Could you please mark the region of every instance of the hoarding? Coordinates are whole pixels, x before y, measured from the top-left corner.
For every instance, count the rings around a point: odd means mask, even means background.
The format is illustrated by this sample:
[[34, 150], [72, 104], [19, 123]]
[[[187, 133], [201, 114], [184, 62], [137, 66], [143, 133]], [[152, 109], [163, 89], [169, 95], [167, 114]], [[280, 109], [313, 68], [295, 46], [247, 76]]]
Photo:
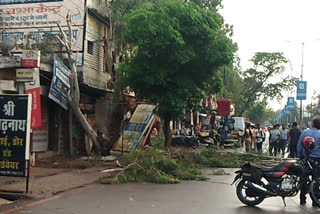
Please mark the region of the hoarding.
[[65, 66], [63, 62], [56, 56], [54, 60], [54, 67], [53, 76], [49, 93], [49, 98], [56, 102], [57, 103], [66, 110], [68, 110], [68, 100], [65, 91], [69, 90], [70, 88], [69, 76], [71, 75], [71, 72], [67, 66]]
[[0, 95], [0, 176], [26, 177], [26, 160], [29, 160], [30, 134], [31, 103], [31, 99], [32, 99], [30, 95]]
[[[0, 0], [0, 41], [4, 41], [7, 37], [12, 37], [16, 38], [18, 44], [26, 43], [26, 40], [29, 39], [33, 42], [38, 42], [44, 39], [44, 34], [54, 34], [52, 35], [60, 34], [57, 23], [61, 24], [63, 29], [67, 31], [66, 18], [69, 10], [73, 17], [73, 25], [72, 29], [73, 49], [75, 51], [83, 51], [83, 40], [84, 18], [85, 13], [84, 4], [85, 6], [84, 0], [62, 0], [58, 1], [48, 0], [46, 1], [42, 0]], [[15, 50], [13, 51], [21, 52], [21, 50]]]
[[153, 121], [155, 116], [154, 114], [155, 106], [153, 105], [143, 104], [139, 104], [141, 105], [138, 105], [127, 126], [120, 137], [117, 141], [111, 152], [116, 154], [122, 152], [129, 152], [141, 145], [144, 138], [143, 137], [146, 133], [148, 129], [151, 125]]

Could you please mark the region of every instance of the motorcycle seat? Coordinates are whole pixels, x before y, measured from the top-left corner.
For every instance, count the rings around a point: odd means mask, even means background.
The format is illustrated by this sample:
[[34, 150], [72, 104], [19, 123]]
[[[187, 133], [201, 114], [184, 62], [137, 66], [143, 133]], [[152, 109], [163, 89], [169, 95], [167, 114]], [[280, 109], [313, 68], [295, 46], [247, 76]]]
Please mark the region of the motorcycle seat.
[[283, 162], [275, 166], [271, 167], [264, 167], [260, 169], [264, 172], [284, 172], [288, 171], [290, 167], [294, 162], [295, 161], [286, 161], [284, 162]]

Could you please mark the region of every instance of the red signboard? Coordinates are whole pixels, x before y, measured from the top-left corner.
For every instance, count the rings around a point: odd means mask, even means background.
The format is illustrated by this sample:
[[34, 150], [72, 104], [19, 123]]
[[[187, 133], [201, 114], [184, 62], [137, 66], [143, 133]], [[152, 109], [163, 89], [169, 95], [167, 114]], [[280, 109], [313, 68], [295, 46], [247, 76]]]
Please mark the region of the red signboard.
[[23, 50], [22, 54], [21, 67], [28, 68], [38, 68], [40, 65], [40, 51], [32, 50]]
[[218, 107], [218, 115], [230, 115], [231, 113], [231, 100], [229, 99], [222, 99], [217, 101]]
[[31, 94], [32, 96], [32, 104], [31, 121], [31, 129], [35, 129], [41, 127], [42, 125], [42, 121], [41, 104], [41, 92], [40, 87], [35, 88], [31, 89], [25, 91], [26, 94]]

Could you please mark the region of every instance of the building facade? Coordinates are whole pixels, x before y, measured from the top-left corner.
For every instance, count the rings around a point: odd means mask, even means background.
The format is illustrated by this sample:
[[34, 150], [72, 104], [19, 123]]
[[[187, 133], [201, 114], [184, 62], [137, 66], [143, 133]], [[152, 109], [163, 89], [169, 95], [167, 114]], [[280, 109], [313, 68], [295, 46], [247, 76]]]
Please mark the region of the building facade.
[[108, 29], [110, 27], [109, 18], [103, 13], [101, 9], [106, 7], [106, 1], [84, 0], [45, 0], [41, 1], [37, 0], [0, 0], [0, 47], [9, 38], [14, 38], [16, 43], [15, 47], [11, 52], [13, 56], [0, 56], [0, 93], [19, 93], [16, 80], [16, 69], [21, 67], [21, 55], [22, 49], [29, 49], [41, 43], [46, 47], [52, 47], [51, 50], [42, 53], [39, 71], [41, 90], [42, 121], [43, 127], [33, 130], [34, 134], [34, 151], [38, 152], [53, 151], [61, 153], [69, 152], [77, 154], [84, 150], [83, 140], [90, 140], [83, 133], [81, 126], [77, 123], [76, 119], [71, 117], [68, 111], [62, 108], [52, 100], [48, 98], [53, 72], [53, 55], [56, 54], [63, 60], [66, 56], [59, 45], [50, 45], [47, 39], [60, 33], [57, 23], [61, 25], [63, 30], [67, 33], [66, 18], [68, 14], [72, 16], [72, 44], [73, 56], [77, 63], [81, 95], [80, 102], [80, 107], [83, 112], [93, 127], [101, 132], [105, 135], [108, 135], [109, 130], [106, 124], [110, 124], [110, 119], [119, 106], [111, 102], [112, 90], [107, 84], [114, 80], [113, 71], [107, 70], [106, 51], [106, 41]]

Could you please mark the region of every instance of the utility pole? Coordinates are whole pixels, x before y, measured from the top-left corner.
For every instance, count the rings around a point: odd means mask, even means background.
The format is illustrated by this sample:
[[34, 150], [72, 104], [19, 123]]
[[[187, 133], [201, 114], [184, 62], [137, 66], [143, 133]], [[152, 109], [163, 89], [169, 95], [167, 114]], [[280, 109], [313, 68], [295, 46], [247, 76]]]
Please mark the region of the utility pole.
[[[303, 80], [303, 74], [304, 58], [304, 42], [302, 42], [302, 58], [301, 71], [301, 75], [300, 77], [302, 82]], [[300, 121], [299, 119], [300, 123], [300, 128], [302, 125], [302, 117], [303, 119], [302, 114], [302, 107], [303, 109], [302, 104], [302, 100], [300, 100]]]

